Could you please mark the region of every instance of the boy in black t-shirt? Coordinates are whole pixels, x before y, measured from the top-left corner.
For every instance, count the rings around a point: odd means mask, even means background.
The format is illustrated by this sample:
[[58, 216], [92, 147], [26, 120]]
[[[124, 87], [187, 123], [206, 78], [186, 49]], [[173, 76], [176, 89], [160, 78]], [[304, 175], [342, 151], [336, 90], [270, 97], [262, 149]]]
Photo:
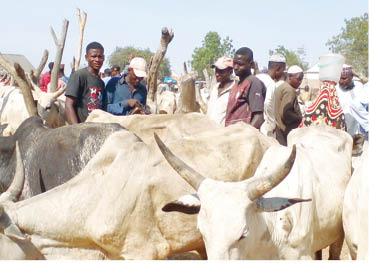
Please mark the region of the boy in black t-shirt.
[[77, 71], [72, 74], [67, 86], [65, 94], [66, 97], [65, 108], [67, 120], [69, 124], [74, 124], [84, 122], [91, 111], [95, 109], [103, 109], [103, 92], [105, 87], [104, 83], [99, 76], [99, 72], [104, 62], [104, 48], [99, 42], [92, 42], [87, 45], [85, 58], [88, 63], [88, 67]]

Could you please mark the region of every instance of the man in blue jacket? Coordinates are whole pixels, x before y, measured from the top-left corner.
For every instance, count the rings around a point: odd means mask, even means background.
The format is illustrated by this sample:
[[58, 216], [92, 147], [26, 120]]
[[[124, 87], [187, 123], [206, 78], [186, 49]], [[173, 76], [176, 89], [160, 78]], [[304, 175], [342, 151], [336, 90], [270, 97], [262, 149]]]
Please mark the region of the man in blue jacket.
[[146, 105], [147, 91], [146, 86], [142, 85], [141, 82], [146, 76], [146, 62], [143, 58], [135, 57], [130, 62], [128, 70], [128, 74], [124, 74], [119, 78], [112, 78], [108, 83], [106, 87], [105, 92], [104, 100], [105, 110], [112, 114], [117, 115], [129, 115], [134, 107], [141, 107]]

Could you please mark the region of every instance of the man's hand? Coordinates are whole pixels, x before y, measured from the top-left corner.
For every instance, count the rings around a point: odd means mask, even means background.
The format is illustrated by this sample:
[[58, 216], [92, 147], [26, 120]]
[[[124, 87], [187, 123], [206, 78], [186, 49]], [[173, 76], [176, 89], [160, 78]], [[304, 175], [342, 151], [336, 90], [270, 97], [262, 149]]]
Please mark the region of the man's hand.
[[140, 102], [135, 99], [127, 99], [126, 102], [128, 106], [132, 108], [136, 106], [140, 106], [141, 104]]

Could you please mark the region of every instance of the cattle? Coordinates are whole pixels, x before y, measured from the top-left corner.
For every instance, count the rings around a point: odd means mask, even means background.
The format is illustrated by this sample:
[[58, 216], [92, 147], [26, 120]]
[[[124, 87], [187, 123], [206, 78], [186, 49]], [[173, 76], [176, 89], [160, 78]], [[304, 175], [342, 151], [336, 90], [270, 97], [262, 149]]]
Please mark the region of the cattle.
[[197, 194], [188, 195], [168, 203], [162, 209], [166, 212], [176, 211], [191, 214], [198, 213], [198, 227], [204, 239], [209, 259], [313, 259], [316, 252], [330, 245], [330, 259], [338, 259], [343, 243], [342, 208], [344, 193], [351, 174], [351, 162], [352, 138], [347, 133], [324, 125], [305, 128], [296, 129], [288, 135], [288, 147], [273, 145], [266, 151], [253, 177], [239, 182], [223, 182], [204, 177], [201, 172], [197, 172], [173, 154], [157, 136], [156, 140], [163, 154], [174, 170], [196, 190]]
[[[20, 89], [12, 86], [5, 86], [1, 88], [4, 89], [3, 93], [0, 99], [0, 124], [9, 124], [3, 132], [3, 136], [8, 136], [13, 135], [15, 131], [23, 121], [29, 117], [23, 97], [23, 95]], [[63, 95], [65, 89], [61, 89], [55, 92], [44, 93], [38, 87], [34, 86], [36, 91], [32, 93], [37, 103], [37, 110], [39, 115], [49, 127], [57, 128], [66, 125], [66, 120], [64, 108], [64, 99], [58, 99], [59, 96]]]
[[139, 136], [144, 142], [149, 144], [154, 142], [153, 132], [155, 132], [162, 137], [165, 142], [171, 141], [197, 134], [201, 132], [213, 130], [220, 128], [221, 126], [217, 124], [202, 114], [198, 113], [178, 114], [168, 114], [140, 115], [120, 116], [116, 116], [101, 110], [95, 110], [87, 117], [86, 122], [117, 123]]
[[51, 129], [43, 124], [41, 119], [37, 117], [30, 117], [23, 122], [12, 136], [0, 136], [0, 192], [4, 192], [10, 184], [15, 167], [15, 142], [19, 142], [26, 173], [26, 182], [20, 199], [25, 199], [50, 189], [65, 182], [74, 176], [78, 174], [87, 163], [101, 147], [107, 137], [113, 133], [125, 129], [118, 124], [84, 123], [76, 125], [66, 126], [55, 129]]
[[[94, 156], [80, 173], [69, 181], [44, 193], [22, 201], [3, 205], [3, 213], [0, 219], [0, 231], [7, 224], [17, 229], [18, 235], [26, 236], [31, 244], [47, 259], [163, 259], [174, 253], [179, 253], [204, 247], [200, 232], [196, 229], [196, 216], [177, 213], [167, 214], [161, 211], [162, 204], [174, 199], [179, 194], [187, 194], [194, 191], [189, 185], [175, 174], [163, 157], [155, 143], [146, 143], [133, 133], [127, 130], [121, 130], [108, 137], [98, 153]], [[176, 149], [176, 154], [190, 163], [203, 173], [207, 172], [209, 176], [229, 181], [243, 179], [251, 176], [261, 159], [266, 149], [277, 142], [259, 133], [255, 128], [242, 122], [225, 128], [220, 127], [175, 140], [168, 140], [168, 145]], [[185, 120], [185, 116], [177, 115], [177, 118]], [[237, 174], [233, 169], [238, 169]]]
[[368, 216], [369, 184], [368, 176], [369, 172], [369, 165], [368, 160], [369, 156], [368, 149], [368, 144], [366, 141], [362, 153], [355, 157], [353, 157], [353, 163], [354, 169], [352, 177], [347, 187], [343, 205], [343, 224], [345, 235], [345, 239], [350, 253], [351, 259], [368, 260]]

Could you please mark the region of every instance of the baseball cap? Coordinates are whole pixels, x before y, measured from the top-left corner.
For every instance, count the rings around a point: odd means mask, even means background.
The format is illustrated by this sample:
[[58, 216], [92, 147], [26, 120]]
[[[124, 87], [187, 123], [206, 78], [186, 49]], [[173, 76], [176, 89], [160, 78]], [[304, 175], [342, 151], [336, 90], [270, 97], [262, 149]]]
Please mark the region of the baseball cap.
[[134, 72], [137, 77], [146, 77], [146, 62], [143, 58], [139, 57], [136, 57], [132, 59], [129, 65], [129, 68], [132, 68]]
[[233, 59], [225, 56], [223, 56], [219, 58], [211, 67], [213, 68], [215, 67], [221, 70], [225, 69], [230, 67], [233, 68]]
[[120, 66], [119, 65], [115, 65], [112, 67], [112, 71], [116, 71], [120, 72]]

